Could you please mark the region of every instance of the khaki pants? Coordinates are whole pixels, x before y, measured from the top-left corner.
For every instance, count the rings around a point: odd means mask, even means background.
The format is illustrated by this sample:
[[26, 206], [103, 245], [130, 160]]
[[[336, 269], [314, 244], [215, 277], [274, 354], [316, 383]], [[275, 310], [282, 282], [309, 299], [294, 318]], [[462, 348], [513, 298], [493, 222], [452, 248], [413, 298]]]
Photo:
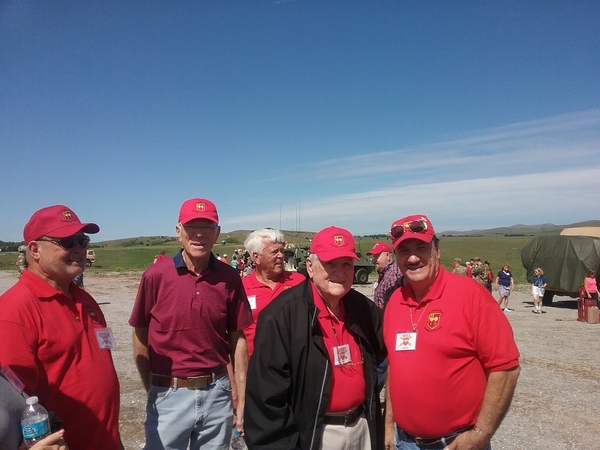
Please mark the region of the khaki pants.
[[371, 446], [370, 435], [367, 421], [364, 413], [353, 426], [333, 425], [329, 424], [325, 425], [321, 447], [321, 450], [371, 450]]

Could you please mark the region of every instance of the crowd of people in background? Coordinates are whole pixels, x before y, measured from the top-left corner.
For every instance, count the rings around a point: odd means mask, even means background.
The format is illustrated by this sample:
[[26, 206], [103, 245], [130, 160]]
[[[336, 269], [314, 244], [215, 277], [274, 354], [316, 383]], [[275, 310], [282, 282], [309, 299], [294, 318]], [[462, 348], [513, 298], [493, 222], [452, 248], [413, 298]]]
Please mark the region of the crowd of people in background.
[[515, 310], [508, 307], [510, 294], [514, 289], [514, 278], [509, 269], [509, 265], [504, 263], [501, 270], [495, 275], [494, 274], [490, 262], [486, 260], [482, 262], [479, 257], [474, 257], [463, 266], [460, 258], [455, 258], [452, 268], [453, 273], [475, 279], [479, 283], [492, 293], [493, 289], [493, 284], [496, 284], [499, 297], [498, 302], [502, 310], [507, 313]]

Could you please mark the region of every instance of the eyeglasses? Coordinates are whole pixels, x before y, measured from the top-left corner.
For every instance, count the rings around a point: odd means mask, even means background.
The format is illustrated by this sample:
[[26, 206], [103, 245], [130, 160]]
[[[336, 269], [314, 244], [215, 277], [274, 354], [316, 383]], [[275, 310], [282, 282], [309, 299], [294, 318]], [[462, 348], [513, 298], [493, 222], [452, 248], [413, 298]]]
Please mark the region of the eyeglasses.
[[421, 233], [425, 232], [428, 228], [428, 224], [425, 218], [420, 219], [406, 222], [395, 226], [391, 229], [390, 234], [393, 239], [398, 239], [407, 231], [414, 233]]
[[36, 240], [38, 241], [51, 242], [60, 247], [66, 250], [74, 249], [77, 244], [84, 248], [87, 248], [90, 241], [89, 236], [85, 235], [78, 235], [65, 238], [57, 239], [49, 238], [45, 239], [41, 238]]
[[209, 233], [214, 231], [218, 227], [215, 225], [189, 225], [179, 224], [186, 232], [188, 234], [197, 234], [201, 232], [204, 233]]

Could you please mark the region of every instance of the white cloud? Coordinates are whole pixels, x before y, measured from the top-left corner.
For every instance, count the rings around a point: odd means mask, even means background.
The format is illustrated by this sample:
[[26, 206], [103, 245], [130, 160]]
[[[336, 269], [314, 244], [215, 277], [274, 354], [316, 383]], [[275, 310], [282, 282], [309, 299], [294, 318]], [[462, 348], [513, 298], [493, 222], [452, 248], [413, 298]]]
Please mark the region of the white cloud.
[[[438, 230], [464, 230], [527, 223], [534, 224], [547, 222], [564, 223], [590, 219], [598, 212], [595, 207], [590, 211], [590, 201], [595, 202], [600, 188], [600, 165], [590, 167], [551, 172], [502, 176], [388, 187], [359, 193], [325, 197], [300, 204], [301, 229], [315, 231], [332, 224], [345, 227], [357, 234], [385, 232], [393, 220], [406, 215], [420, 213], [428, 215]], [[243, 223], [250, 228], [265, 226], [265, 221], [269, 221], [274, 227], [280, 216], [280, 210], [272, 210], [257, 214], [240, 216], [224, 220], [222, 225], [226, 229], [231, 229], [230, 224]], [[297, 212], [297, 205], [289, 205], [282, 208], [284, 216], [290, 218], [290, 211]], [[290, 229], [289, 223], [282, 228]]]

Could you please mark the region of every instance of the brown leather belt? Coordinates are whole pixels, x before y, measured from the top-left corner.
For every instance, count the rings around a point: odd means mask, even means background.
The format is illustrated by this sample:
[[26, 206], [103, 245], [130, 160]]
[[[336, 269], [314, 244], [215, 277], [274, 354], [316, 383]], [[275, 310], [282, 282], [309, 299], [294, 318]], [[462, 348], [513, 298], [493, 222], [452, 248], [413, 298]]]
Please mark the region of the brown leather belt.
[[354, 424], [361, 416], [364, 411], [364, 405], [362, 404], [344, 414], [326, 414], [324, 418], [324, 424], [350, 426]]
[[151, 374], [150, 379], [150, 384], [155, 386], [172, 388], [203, 389], [227, 374], [227, 370], [226, 367], [222, 367], [211, 373], [192, 377], [183, 378], [173, 377], [156, 374]]

